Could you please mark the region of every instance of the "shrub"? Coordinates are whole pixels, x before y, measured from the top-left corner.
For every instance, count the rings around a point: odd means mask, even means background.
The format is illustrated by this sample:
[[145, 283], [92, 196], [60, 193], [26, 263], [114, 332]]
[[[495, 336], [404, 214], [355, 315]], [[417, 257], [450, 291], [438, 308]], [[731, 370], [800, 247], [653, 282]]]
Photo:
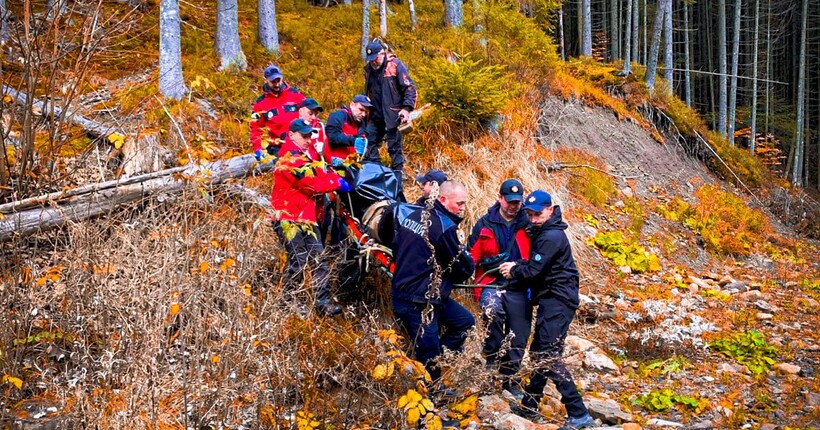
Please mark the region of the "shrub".
[[495, 65], [483, 65], [478, 61], [471, 59], [469, 53], [459, 60], [452, 62], [444, 58], [436, 58], [416, 76], [420, 90], [435, 109], [430, 121], [436, 125], [448, 125], [456, 127], [461, 135], [472, 136], [497, 116], [506, 103], [508, 94], [503, 87], [506, 77], [501, 66]]
[[633, 404], [642, 406], [645, 409], [652, 412], [663, 412], [675, 407], [682, 408], [694, 411], [696, 414], [702, 412], [708, 404], [708, 400], [697, 396], [693, 397], [685, 395], [679, 394], [672, 389], [669, 388], [658, 391], [654, 390], [637, 398]]
[[601, 250], [602, 255], [610, 259], [618, 266], [629, 266], [633, 272], [640, 273], [651, 271], [657, 271], [661, 269], [660, 262], [658, 256], [645, 250], [643, 246], [638, 245], [634, 240], [625, 238], [622, 232], [618, 231], [610, 232], [599, 232], [592, 241], [592, 244]]
[[742, 199], [732, 193], [721, 190], [718, 186], [707, 185], [700, 188], [695, 194], [699, 201], [694, 210], [685, 212], [683, 223], [700, 234], [704, 241], [706, 248], [721, 254], [743, 255], [749, 253], [764, 242], [771, 228], [764, 214], [758, 210], [750, 209]]
[[710, 344], [710, 348], [736, 360], [741, 364], [745, 365], [754, 375], [759, 375], [768, 371], [776, 363], [774, 359], [778, 353], [778, 349], [774, 346], [768, 343], [762, 333], [755, 330], [749, 330], [742, 333], [735, 333], [730, 335], [725, 338], [717, 340]]

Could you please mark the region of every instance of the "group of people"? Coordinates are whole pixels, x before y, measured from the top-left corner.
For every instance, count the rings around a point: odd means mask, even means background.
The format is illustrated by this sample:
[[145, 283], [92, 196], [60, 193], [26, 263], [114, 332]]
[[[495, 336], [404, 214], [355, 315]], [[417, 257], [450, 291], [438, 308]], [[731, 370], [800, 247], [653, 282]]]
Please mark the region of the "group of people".
[[[452, 394], [441, 379], [441, 365], [435, 361], [445, 349], [460, 351], [468, 333], [475, 325], [474, 315], [451, 297], [452, 288], [474, 276], [484, 288], [476, 288], [475, 296], [483, 308], [488, 331], [483, 351], [489, 367], [497, 366], [504, 379], [504, 387], [522, 402], [513, 408], [518, 414], [532, 419], [540, 416], [539, 405], [547, 379], [555, 382], [570, 417], [565, 429], [584, 428], [594, 424], [571, 377], [561, 360], [565, 336], [577, 308], [579, 279], [560, 210], [548, 193], [537, 189], [524, 198], [524, 186], [513, 178], [501, 184], [497, 201], [476, 224], [465, 247], [460, 241], [457, 231], [466, 210], [469, 195], [461, 182], [450, 180], [441, 170], [432, 170], [415, 178], [424, 192], [415, 204], [407, 204], [400, 189], [397, 203], [383, 216], [379, 234], [391, 248], [395, 268], [392, 278], [392, 312], [409, 335], [416, 359], [423, 363], [443, 395]], [[274, 212], [273, 227], [287, 252], [286, 296], [302, 283], [305, 268], [310, 267], [315, 310], [330, 317], [343, 311], [331, 298], [328, 263], [322, 258], [326, 226], [327, 196], [352, 190], [341, 169], [351, 157], [380, 163], [379, 147], [386, 140], [394, 174], [401, 185], [404, 160], [400, 125], [408, 120], [416, 102], [416, 89], [406, 66], [377, 41], [368, 44], [365, 71], [365, 93], [354, 96], [349, 104], [331, 113], [324, 126], [318, 117], [324, 110], [318, 102], [285, 82], [281, 69], [273, 65], [265, 67], [263, 93], [253, 105], [250, 137], [256, 159], [263, 160], [266, 152], [277, 157], [271, 201]], [[534, 340], [529, 350], [533, 359], [547, 363], [534, 373], [522, 393], [515, 378], [526, 350], [534, 307], [538, 307]], [[509, 350], [500, 350], [505, 337], [512, 336]]]

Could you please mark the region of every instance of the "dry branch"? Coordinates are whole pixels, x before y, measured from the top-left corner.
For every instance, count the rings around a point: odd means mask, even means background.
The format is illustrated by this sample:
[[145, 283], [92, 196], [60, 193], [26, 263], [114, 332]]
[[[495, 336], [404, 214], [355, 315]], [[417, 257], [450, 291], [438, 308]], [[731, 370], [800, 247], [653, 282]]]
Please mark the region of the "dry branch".
[[6, 215], [0, 214], [0, 243], [19, 237], [23, 237], [108, 213], [115, 210], [118, 206], [145, 198], [158, 193], [172, 193], [177, 192], [194, 183], [212, 185], [218, 184], [228, 179], [246, 176], [253, 170], [263, 172], [271, 170], [275, 162], [271, 161], [264, 164], [257, 164], [252, 155], [243, 155], [226, 160], [222, 160], [198, 166], [194, 165], [162, 171], [122, 180], [87, 185], [73, 190], [36, 197], [3, 205], [10, 213]]

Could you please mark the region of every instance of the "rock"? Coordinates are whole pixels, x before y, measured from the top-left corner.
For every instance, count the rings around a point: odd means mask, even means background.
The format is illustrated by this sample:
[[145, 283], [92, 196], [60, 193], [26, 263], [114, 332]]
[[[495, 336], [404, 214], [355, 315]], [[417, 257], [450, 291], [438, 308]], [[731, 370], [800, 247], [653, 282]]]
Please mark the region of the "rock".
[[710, 420], [704, 420], [706, 421], [702, 421], [692, 424], [690, 424], [687, 428], [690, 430], [711, 430], [715, 428], [713, 422]]
[[718, 286], [719, 284], [722, 288], [723, 287], [733, 282], [737, 281], [728, 275], [725, 275], [718, 280]]
[[628, 302], [623, 299], [619, 299], [615, 301], [614, 306], [616, 309], [623, 310], [627, 309], [631, 306]]
[[477, 416], [484, 421], [488, 422], [493, 420], [496, 416], [510, 413], [510, 405], [498, 395], [490, 395], [488, 396], [483, 396], [479, 398], [478, 406], [476, 412]]
[[802, 367], [787, 363], [779, 363], [774, 366], [774, 369], [778, 370], [785, 374], [796, 375], [800, 373]]
[[740, 365], [725, 362], [717, 364], [716, 369], [717, 373], [742, 373], [742, 369]]
[[631, 188], [629, 187], [624, 187], [624, 188], [620, 190], [624, 197], [629, 199], [634, 197], [634, 194]]
[[688, 286], [688, 291], [693, 294], [697, 294], [699, 290], [699, 288], [698, 284], [694, 283], [690, 283]]
[[748, 291], [740, 294], [741, 298], [748, 301], [752, 301], [760, 299], [763, 297], [763, 293], [758, 290], [750, 290]]
[[811, 308], [816, 308], [820, 307], [820, 302], [812, 298], [807, 298], [806, 301], [807, 305]]
[[779, 309], [779, 308], [761, 299], [762, 300], [756, 300], [754, 304], [757, 309], [768, 313], [775, 313], [780, 310]]
[[650, 427], [673, 428], [682, 428], [683, 424], [676, 422], [670, 421], [654, 418], [647, 420], [647, 425]]
[[816, 407], [820, 406], [820, 393], [811, 392], [807, 392], [806, 395], [806, 400], [807, 406], [814, 407]]
[[762, 286], [763, 285], [757, 282], [753, 282], [748, 285], [750, 290], [759, 291], [761, 290]]
[[721, 276], [713, 272], [708, 272], [710, 273], [703, 274], [703, 278], [715, 281], [717, 281], [721, 279]]
[[596, 302], [592, 298], [583, 294], [579, 294], [579, 300], [580, 304], [584, 305], [585, 304], [590, 304]]
[[585, 396], [584, 401], [590, 414], [593, 418], [599, 419], [606, 424], [617, 424], [621, 422], [628, 422], [633, 420], [632, 414], [623, 411], [620, 406], [615, 400], [607, 399], [602, 399], [590, 396]]
[[763, 424], [760, 428], [760, 430], [775, 430], [779, 427], [777, 425], [770, 423], [765, 423], [767, 424]]
[[536, 430], [545, 428], [536, 424], [524, 418], [508, 413], [495, 416], [492, 421], [484, 421], [492, 423], [492, 428], [499, 430]]
[[773, 314], [760, 312], [756, 314], [757, 319], [764, 320], [770, 320], [773, 318]]
[[566, 343], [570, 350], [569, 355], [579, 354], [583, 356], [583, 363], [585, 367], [601, 371], [619, 373], [619, 367], [606, 355], [604, 351], [589, 341], [576, 336], [567, 336]]
[[619, 269], [622, 273], [627, 274], [631, 274], [632, 272], [632, 270], [630, 266], [624, 265], [626, 266], [620, 266]]
[[712, 286], [704, 280], [693, 276], [689, 276], [688, 279], [691, 283], [696, 284], [699, 288], [704, 289], [712, 289]]
[[614, 206], [619, 209], [624, 209], [625, 205], [625, 204], [623, 201], [619, 200], [614, 203]]
[[635, 423], [625, 423], [622, 428], [624, 430], [641, 430], [641, 426], [639, 424]]

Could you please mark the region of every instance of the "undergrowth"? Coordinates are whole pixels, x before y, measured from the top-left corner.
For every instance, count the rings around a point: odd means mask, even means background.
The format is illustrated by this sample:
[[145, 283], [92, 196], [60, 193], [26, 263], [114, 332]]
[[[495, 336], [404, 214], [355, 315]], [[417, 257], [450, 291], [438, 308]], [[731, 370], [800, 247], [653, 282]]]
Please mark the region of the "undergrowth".
[[767, 342], [763, 334], [755, 330], [748, 330], [744, 332], [734, 333], [714, 341], [710, 343], [710, 348], [736, 360], [741, 364], [746, 366], [755, 376], [760, 375], [769, 371], [776, 362], [775, 358], [778, 354], [778, 349]]

